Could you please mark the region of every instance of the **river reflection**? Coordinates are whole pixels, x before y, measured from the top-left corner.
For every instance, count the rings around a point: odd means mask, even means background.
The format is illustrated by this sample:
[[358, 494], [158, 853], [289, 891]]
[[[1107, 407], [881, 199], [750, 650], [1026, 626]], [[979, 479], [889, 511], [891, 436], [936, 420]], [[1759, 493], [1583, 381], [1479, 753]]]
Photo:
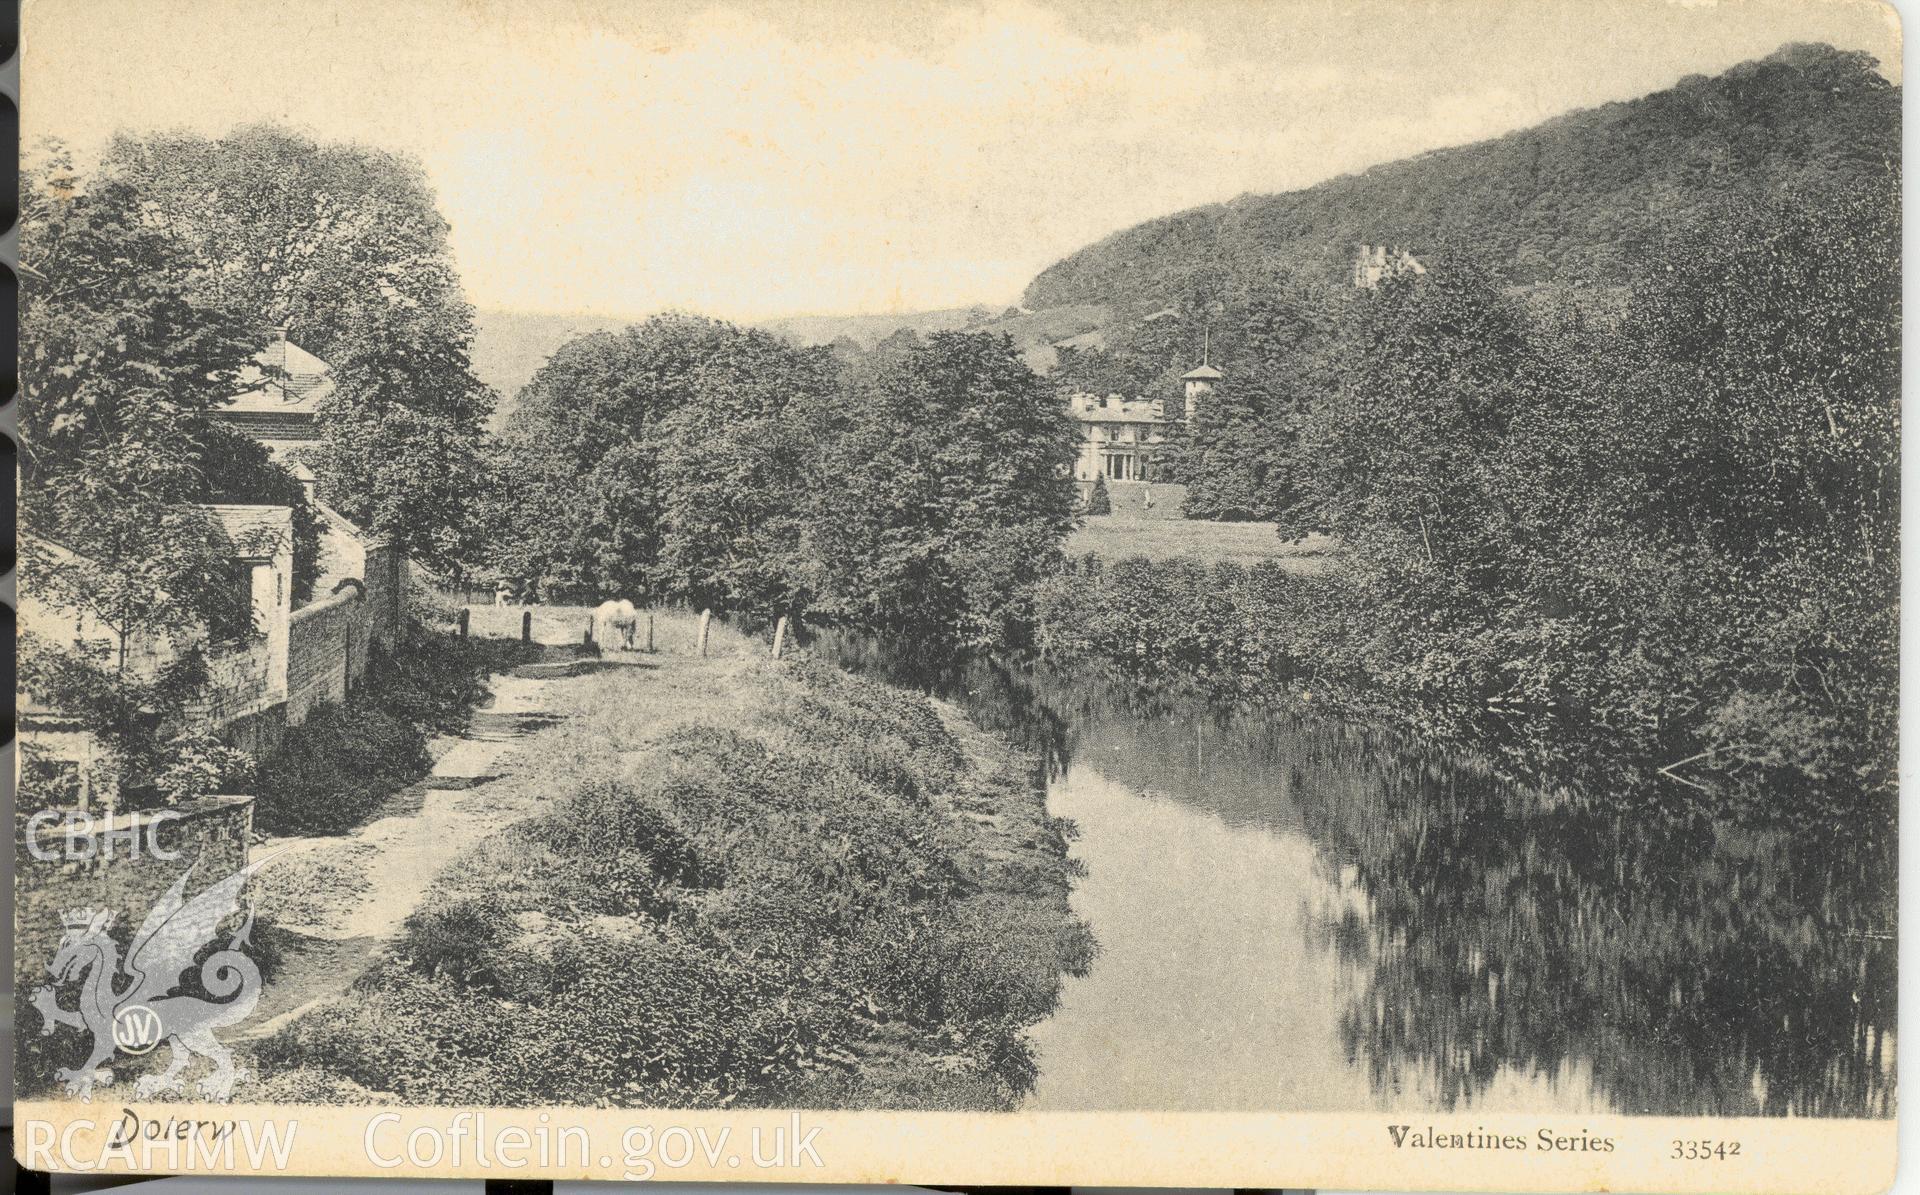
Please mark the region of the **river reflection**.
[[1033, 1106], [1058, 1109], [1355, 1110], [1368, 1108], [1605, 1111], [1652, 1114], [1890, 1116], [1894, 1112], [1895, 892], [1891, 833], [1794, 831], [1634, 809], [1632, 801], [1549, 798], [1500, 783], [1469, 762], [1406, 749], [1384, 734], [1233, 710], [1088, 672], [1072, 675], [984, 660], [934, 666], [899, 658], [863, 638], [825, 632], [811, 646], [846, 664], [953, 699], [977, 721], [1033, 749], [1045, 768], [1051, 809], [1082, 826], [1075, 852], [1090, 868], [1073, 901], [1103, 945], [1091, 974], [1069, 983], [1057, 1015], [1034, 1032], [1042, 1070]]

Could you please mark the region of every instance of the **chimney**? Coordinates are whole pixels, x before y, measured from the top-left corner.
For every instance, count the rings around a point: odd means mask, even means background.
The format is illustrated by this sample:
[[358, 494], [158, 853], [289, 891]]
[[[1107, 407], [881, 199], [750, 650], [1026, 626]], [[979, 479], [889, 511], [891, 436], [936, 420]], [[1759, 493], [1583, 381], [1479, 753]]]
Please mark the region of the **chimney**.
[[267, 346], [264, 353], [264, 363], [267, 367], [284, 373], [287, 359], [288, 325], [280, 324], [270, 327]]
[[287, 324], [278, 324], [269, 328], [266, 348], [256, 357], [261, 362], [265, 386], [277, 390], [284, 401], [290, 397], [286, 386], [287, 368]]

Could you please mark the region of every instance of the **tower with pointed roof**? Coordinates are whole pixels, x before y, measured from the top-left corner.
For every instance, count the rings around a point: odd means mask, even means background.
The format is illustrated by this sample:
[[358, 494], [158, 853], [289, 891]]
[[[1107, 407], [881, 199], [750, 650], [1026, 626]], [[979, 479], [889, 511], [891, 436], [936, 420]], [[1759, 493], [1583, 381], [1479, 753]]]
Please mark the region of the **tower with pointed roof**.
[[1203, 333], [1203, 363], [1182, 376], [1185, 401], [1185, 417], [1190, 423], [1196, 416], [1200, 402], [1211, 397], [1223, 378], [1222, 373], [1210, 365], [1210, 330]]

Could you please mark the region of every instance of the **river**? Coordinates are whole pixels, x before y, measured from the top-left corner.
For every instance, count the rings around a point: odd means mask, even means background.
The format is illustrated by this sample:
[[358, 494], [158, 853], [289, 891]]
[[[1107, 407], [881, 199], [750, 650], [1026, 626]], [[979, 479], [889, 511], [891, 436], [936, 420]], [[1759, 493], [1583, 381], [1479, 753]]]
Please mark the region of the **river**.
[[935, 694], [1034, 751], [1053, 813], [1078, 824], [1074, 853], [1088, 868], [1072, 899], [1102, 947], [1089, 975], [1067, 981], [1057, 1013], [1033, 1032], [1041, 1076], [1027, 1106], [1046, 1110], [1507, 1110], [1728, 1115], [1892, 1116], [1894, 1108], [1895, 967], [1893, 855], [1866, 835], [1750, 826], [1627, 800], [1550, 797], [1499, 782], [1483, 767], [1361, 728], [1235, 708], [1085, 670], [1073, 674], [988, 659], [932, 667], [906, 662], [862, 637], [821, 631], [809, 645], [846, 666]]

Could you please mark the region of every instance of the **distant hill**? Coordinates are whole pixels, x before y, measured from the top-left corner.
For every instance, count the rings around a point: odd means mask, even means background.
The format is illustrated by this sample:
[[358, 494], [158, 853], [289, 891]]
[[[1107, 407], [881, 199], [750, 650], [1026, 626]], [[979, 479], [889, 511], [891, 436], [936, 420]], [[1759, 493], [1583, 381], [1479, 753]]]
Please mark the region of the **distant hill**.
[[757, 325], [797, 344], [806, 345], [829, 344], [843, 337], [853, 341], [865, 350], [870, 350], [882, 340], [903, 328], [921, 335], [936, 331], [951, 331], [979, 325], [996, 317], [999, 310], [983, 306], [899, 313], [836, 315], [803, 315], [760, 321]]
[[1399, 243], [1422, 255], [1464, 250], [1517, 283], [1608, 285], [1625, 282], [1660, 250], [1664, 233], [1678, 221], [1722, 197], [1814, 190], [1899, 163], [1901, 127], [1899, 89], [1877, 73], [1872, 57], [1819, 45], [1795, 45], [1712, 78], [1691, 75], [1669, 90], [1568, 115], [1494, 140], [1431, 152], [1285, 194], [1250, 196], [1149, 221], [1080, 250], [1043, 271], [1025, 292], [1024, 305], [1035, 310], [1098, 303], [1130, 316], [1185, 298], [1203, 283], [1244, 289], [1287, 270], [1340, 278], [1357, 243]]
[[[1096, 338], [1108, 312], [1096, 305], [1073, 305], [1043, 312], [1031, 312], [1017, 308], [995, 309], [982, 306], [907, 313], [785, 317], [761, 322], [757, 325], [798, 345], [830, 344], [845, 336], [865, 351], [904, 328], [922, 336], [935, 331], [977, 330], [1011, 335], [1033, 368], [1044, 372], [1054, 364], [1054, 343], [1071, 338]], [[475, 374], [500, 395], [493, 425], [502, 426], [521, 389], [562, 343], [594, 331], [617, 330], [643, 319], [583, 314], [553, 314], [499, 310], [478, 310], [471, 361]]]
[[1104, 306], [1074, 303], [1036, 312], [1013, 306], [997, 311], [984, 305], [911, 313], [789, 317], [763, 321], [757, 325], [802, 345], [830, 344], [845, 336], [866, 351], [902, 329], [922, 336], [939, 331], [977, 331], [1011, 336], [1031, 367], [1043, 372], [1054, 365], [1056, 343], [1097, 334], [1110, 316]]
[[559, 346], [578, 336], [597, 331], [616, 330], [636, 321], [626, 318], [585, 314], [557, 314], [482, 309], [475, 312], [475, 332], [470, 361], [475, 375], [495, 390], [500, 399], [493, 421], [496, 428], [501, 427], [519, 392]]

